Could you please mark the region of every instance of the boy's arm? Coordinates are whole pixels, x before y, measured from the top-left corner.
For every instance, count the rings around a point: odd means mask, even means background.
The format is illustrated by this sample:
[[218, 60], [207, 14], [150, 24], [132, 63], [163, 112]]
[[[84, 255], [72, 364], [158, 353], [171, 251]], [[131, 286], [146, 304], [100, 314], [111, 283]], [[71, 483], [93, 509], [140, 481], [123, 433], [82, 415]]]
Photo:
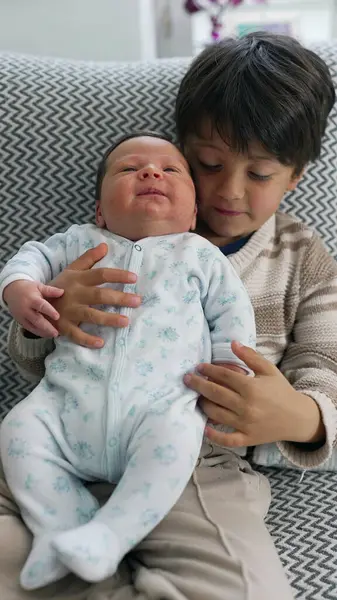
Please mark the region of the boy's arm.
[[44, 360], [55, 348], [53, 339], [47, 338], [40, 338], [30, 337], [28, 332], [23, 329], [19, 323], [13, 320], [10, 326], [8, 337], [8, 351], [9, 355], [15, 364], [20, 373], [25, 379], [34, 383], [38, 383], [44, 375], [45, 369]]
[[205, 315], [209, 325], [212, 344], [212, 362], [236, 365], [250, 374], [248, 367], [231, 351], [231, 341], [238, 341], [247, 346], [255, 348], [256, 342], [256, 337], [254, 313], [247, 291], [229, 261], [218, 252], [211, 268], [208, 290], [203, 302]]
[[284, 456], [294, 464], [301, 467], [314, 467], [325, 461], [330, 455], [333, 447], [337, 442], [337, 264], [327, 251], [318, 237], [314, 235], [305, 258], [305, 263], [301, 266], [302, 274], [299, 304], [291, 339], [279, 367], [281, 371], [297, 391], [315, 400], [319, 407], [325, 429], [325, 440], [320, 444], [294, 444], [287, 442], [279, 442], [278, 446]]

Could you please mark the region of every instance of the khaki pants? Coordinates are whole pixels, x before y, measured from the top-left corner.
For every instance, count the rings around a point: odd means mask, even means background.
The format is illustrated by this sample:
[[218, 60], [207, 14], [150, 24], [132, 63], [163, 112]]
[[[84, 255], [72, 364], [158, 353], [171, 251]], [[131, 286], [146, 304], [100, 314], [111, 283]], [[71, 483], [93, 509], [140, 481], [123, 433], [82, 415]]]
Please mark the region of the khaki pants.
[[[20, 518], [18, 510], [2, 477], [0, 478], [0, 600], [235, 600], [292, 600], [293, 596], [271, 539], [264, 524], [264, 519], [270, 504], [270, 487], [265, 477], [253, 471], [248, 463], [226, 450], [212, 448], [206, 445], [198, 466], [184, 493], [170, 513], [121, 565], [117, 575], [100, 584], [88, 584], [70, 576], [41, 590], [29, 593], [22, 590], [18, 583], [18, 576], [30, 548], [31, 537]], [[105, 484], [94, 484], [92, 490], [102, 502], [113, 489]]]

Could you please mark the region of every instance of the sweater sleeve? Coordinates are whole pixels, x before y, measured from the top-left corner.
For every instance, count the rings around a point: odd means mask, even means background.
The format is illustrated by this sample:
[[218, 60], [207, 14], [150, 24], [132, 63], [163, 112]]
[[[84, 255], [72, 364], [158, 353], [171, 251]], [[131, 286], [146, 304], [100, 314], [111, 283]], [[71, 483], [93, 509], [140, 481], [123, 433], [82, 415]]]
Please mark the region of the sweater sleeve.
[[336, 444], [337, 432], [337, 276], [337, 264], [327, 251], [318, 237], [314, 233], [305, 257], [305, 262], [301, 265], [300, 298], [292, 334], [287, 349], [279, 366], [281, 371], [296, 390], [312, 398], [319, 406], [326, 432], [325, 442], [320, 445], [297, 444], [279, 441], [278, 446], [283, 455], [296, 466], [303, 468], [313, 468], [326, 461], [330, 456], [333, 448]]
[[53, 351], [54, 347], [54, 340], [45, 338], [32, 338], [26, 337], [23, 329], [19, 323], [12, 321], [9, 331], [8, 340], [8, 352], [11, 358], [14, 362], [21, 375], [26, 379], [34, 383], [38, 383], [43, 376], [45, 370], [44, 361], [47, 355]]
[[246, 365], [235, 356], [231, 349], [231, 342], [235, 340], [245, 345], [255, 348], [256, 338], [254, 312], [247, 292], [239, 277], [226, 257], [222, 256], [219, 251], [219, 255], [214, 261], [210, 273], [208, 290], [203, 302], [204, 312], [209, 326], [212, 345], [212, 362], [230, 362], [242, 367], [249, 373], [251, 372]]

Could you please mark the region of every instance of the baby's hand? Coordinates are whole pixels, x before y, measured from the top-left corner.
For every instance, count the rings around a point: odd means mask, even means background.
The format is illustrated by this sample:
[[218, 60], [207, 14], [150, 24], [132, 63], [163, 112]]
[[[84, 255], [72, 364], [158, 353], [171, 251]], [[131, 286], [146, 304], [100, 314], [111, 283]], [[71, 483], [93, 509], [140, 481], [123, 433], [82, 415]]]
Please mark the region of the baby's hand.
[[49, 302], [44, 298], [59, 298], [64, 292], [62, 289], [27, 280], [19, 280], [6, 285], [3, 295], [4, 302], [6, 303], [11, 314], [24, 328], [39, 337], [55, 337], [59, 334], [57, 330], [43, 315], [53, 320], [59, 320], [59, 314]]

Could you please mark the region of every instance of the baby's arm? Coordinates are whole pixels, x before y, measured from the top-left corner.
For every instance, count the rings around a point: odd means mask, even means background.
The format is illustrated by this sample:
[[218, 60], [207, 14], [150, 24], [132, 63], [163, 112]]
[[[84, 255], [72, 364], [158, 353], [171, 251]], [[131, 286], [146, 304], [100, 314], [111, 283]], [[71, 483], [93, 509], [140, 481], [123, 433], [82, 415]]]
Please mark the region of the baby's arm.
[[255, 348], [256, 342], [256, 335], [254, 313], [248, 294], [239, 277], [227, 258], [221, 255], [219, 251], [211, 267], [208, 291], [204, 301], [204, 312], [209, 325], [212, 343], [212, 362], [236, 369], [238, 368], [247, 374], [251, 373], [247, 366], [235, 356], [231, 348], [232, 341], [237, 341], [246, 346]]
[[66, 245], [67, 233], [56, 234], [43, 243], [31, 241], [24, 244], [17, 254], [6, 264], [0, 275], [0, 299], [3, 306], [7, 307], [14, 318], [27, 330], [41, 337], [53, 337], [57, 335], [57, 330], [45, 317], [55, 320], [59, 318], [58, 313], [46, 299], [60, 297], [64, 291], [46, 284], [67, 266]]

